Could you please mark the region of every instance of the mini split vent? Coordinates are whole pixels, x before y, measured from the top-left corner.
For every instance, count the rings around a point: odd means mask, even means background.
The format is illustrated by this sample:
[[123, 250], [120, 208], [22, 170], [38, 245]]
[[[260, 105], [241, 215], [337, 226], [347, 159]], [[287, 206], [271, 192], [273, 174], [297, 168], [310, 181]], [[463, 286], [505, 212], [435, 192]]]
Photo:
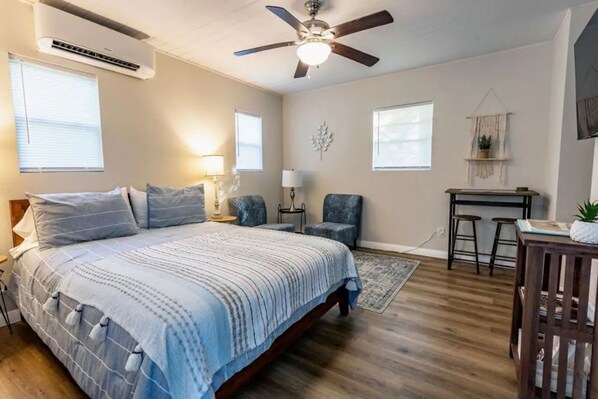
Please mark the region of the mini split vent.
[[[38, 51], [86, 64], [142, 79], [152, 78], [155, 74], [155, 53], [153, 48], [146, 43], [105, 27], [76, 16], [41, 3], [35, 3], [34, 8], [36, 40]], [[104, 49], [110, 49], [108, 55]]]
[[57, 40], [52, 40], [52, 47], [83, 56], [89, 58], [104, 62], [127, 69], [133, 71], [137, 71], [140, 67], [139, 65], [116, 58], [90, 50], [74, 45], [70, 44]]

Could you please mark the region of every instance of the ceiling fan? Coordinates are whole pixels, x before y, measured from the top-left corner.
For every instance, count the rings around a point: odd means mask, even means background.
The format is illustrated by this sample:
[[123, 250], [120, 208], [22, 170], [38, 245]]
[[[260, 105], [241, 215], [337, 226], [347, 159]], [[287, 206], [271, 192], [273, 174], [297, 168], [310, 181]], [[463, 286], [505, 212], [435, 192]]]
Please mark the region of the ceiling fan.
[[295, 29], [300, 40], [277, 43], [258, 47], [235, 52], [235, 56], [242, 56], [272, 49], [298, 45], [297, 54], [300, 59], [294, 77], [299, 78], [305, 77], [310, 66], [317, 66], [326, 61], [331, 52], [370, 67], [378, 62], [379, 58], [373, 56], [337, 42], [337, 38], [391, 23], [395, 21], [389, 12], [385, 10], [332, 27], [324, 21], [315, 18], [321, 6], [321, 0], [308, 0], [304, 5], [312, 19], [302, 22], [284, 8], [275, 6], [266, 6], [266, 8]]

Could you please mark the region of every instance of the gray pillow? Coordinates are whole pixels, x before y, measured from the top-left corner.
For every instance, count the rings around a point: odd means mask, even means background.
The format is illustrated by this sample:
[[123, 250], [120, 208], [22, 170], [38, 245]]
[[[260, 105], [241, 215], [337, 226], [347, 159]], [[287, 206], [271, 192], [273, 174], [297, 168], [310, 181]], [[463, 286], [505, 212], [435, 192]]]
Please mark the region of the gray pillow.
[[148, 216], [148, 228], [157, 228], [194, 223], [206, 222], [204, 190], [204, 184], [179, 189], [164, 187], [160, 187], [147, 184]]
[[129, 207], [123, 198], [120, 187], [110, 192], [104, 193], [73, 193], [37, 195], [26, 193], [33, 211], [40, 249], [44, 249], [88, 241], [132, 235], [137, 234], [138, 230], [136, 223]]

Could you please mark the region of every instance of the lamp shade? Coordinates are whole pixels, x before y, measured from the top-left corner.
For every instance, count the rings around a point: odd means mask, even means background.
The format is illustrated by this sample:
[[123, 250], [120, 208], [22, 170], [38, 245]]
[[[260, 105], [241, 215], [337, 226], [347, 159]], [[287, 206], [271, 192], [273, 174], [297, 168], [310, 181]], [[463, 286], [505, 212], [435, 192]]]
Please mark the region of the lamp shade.
[[206, 169], [206, 176], [224, 176], [224, 157], [221, 155], [207, 155], [203, 156], [205, 171]]
[[283, 170], [282, 177], [282, 187], [290, 188], [291, 187], [297, 188], [302, 186], [303, 181], [301, 172], [292, 170]]

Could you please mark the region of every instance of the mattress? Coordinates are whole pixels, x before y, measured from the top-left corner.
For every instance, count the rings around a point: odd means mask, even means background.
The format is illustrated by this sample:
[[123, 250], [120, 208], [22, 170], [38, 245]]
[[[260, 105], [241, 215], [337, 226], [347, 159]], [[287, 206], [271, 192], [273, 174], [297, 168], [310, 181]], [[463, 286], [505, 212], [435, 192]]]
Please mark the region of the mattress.
[[[151, 356], [145, 351], [139, 369], [127, 371], [126, 364], [140, 343], [140, 333], [132, 326], [111, 321], [105, 339], [99, 342], [90, 338], [90, 331], [107, 315], [107, 305], [91, 306], [93, 290], [89, 289], [89, 299], [77, 279], [71, 292], [64, 288], [65, 282], [86, 268], [93, 271], [105, 265], [119, 270], [131, 267], [125, 263], [115, 265], [116, 259], [126, 259], [136, 253], [147, 253], [170, 248], [179, 251], [183, 244], [212, 248], [212, 252], [200, 252], [202, 257], [221, 249], [222, 255], [214, 256], [214, 266], [236, 257], [238, 253], [226, 253], [233, 241], [219, 243], [223, 236], [233, 240], [264, 235], [257, 243], [270, 251], [279, 250], [282, 245], [321, 247], [321, 258], [329, 263], [328, 270], [344, 270], [342, 279], [337, 277], [327, 283], [326, 288], [313, 297], [306, 296], [282, 319], [276, 321], [262, 338], [237, 350], [227, 350], [229, 329], [234, 329], [221, 310], [215, 310], [213, 333], [202, 337], [203, 350], [213, 354], [206, 356], [209, 373], [209, 389], [197, 397], [212, 397], [219, 386], [266, 351], [277, 337], [317, 305], [324, 302], [328, 295], [349, 282], [358, 290], [361, 285], [349, 251], [344, 245], [322, 239], [281, 232], [264, 231], [214, 223], [203, 223], [153, 230], [142, 230], [135, 236], [89, 242], [41, 251], [37, 248], [29, 249], [16, 260], [10, 286], [23, 317], [55, 355], [67, 368], [80, 387], [92, 398], [174, 398], [181, 397], [181, 389], [173, 389], [172, 370], [151, 358], [159, 358], [162, 354]], [[60, 287], [65, 291], [60, 294], [60, 304], [53, 313], [43, 306]], [[81, 304], [86, 304], [80, 320], [74, 327], [65, 321]], [[287, 247], [285, 256], [293, 258], [297, 265], [310, 261], [300, 251], [293, 255]], [[269, 259], [260, 259], [256, 250], [256, 259], [247, 258], [247, 263], [262, 262], [269, 264]], [[208, 295], [206, 301], [216, 303], [211, 309], [222, 308]], [[163, 285], [165, 281], [156, 281], [156, 290]], [[147, 316], [135, 314], [140, 321]], [[205, 319], [195, 321], [199, 324], [206, 323]]]

